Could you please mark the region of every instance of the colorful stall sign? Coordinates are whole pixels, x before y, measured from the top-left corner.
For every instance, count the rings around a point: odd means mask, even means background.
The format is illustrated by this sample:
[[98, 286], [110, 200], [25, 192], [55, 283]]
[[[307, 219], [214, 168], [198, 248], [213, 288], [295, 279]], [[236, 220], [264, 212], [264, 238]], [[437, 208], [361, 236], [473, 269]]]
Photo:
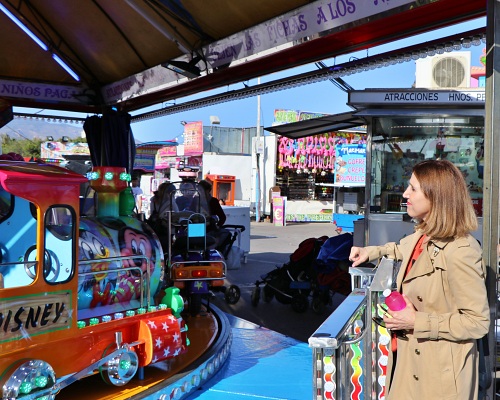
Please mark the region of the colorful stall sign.
[[293, 139], [281, 136], [278, 140], [278, 167], [302, 170], [335, 170], [336, 146], [340, 145], [351, 144], [355, 146], [362, 144], [366, 147], [366, 135], [349, 132], [333, 132], [323, 134], [310, 136], [298, 139]]
[[156, 150], [152, 151], [147, 149], [137, 149], [137, 150], [134, 162], [134, 170], [139, 169], [148, 172], [154, 172], [155, 154]]
[[155, 164], [155, 169], [165, 169], [174, 168], [177, 161], [177, 148], [174, 146], [167, 146], [159, 149], [156, 155]]
[[89, 148], [87, 143], [81, 143], [67, 142], [67, 143], [52, 141], [47, 142], [43, 142], [41, 145], [41, 158], [46, 159], [63, 159], [65, 155], [85, 155], [90, 157], [90, 153]]
[[335, 150], [336, 154], [334, 176], [334, 184], [341, 186], [365, 186], [366, 166], [366, 144], [345, 144], [343, 145], [337, 145]]
[[284, 203], [285, 205], [284, 198], [281, 196], [277, 196], [272, 198], [273, 204], [273, 217], [274, 225], [277, 226], [283, 226], [284, 224], [285, 218]]
[[203, 125], [201, 120], [196, 122], [189, 122], [184, 125], [184, 155], [188, 156], [191, 155], [199, 155], [203, 154]]
[[273, 126], [301, 121], [325, 116], [328, 114], [310, 112], [297, 110], [275, 109], [274, 112], [274, 117]]
[[[158, 154], [162, 149], [162, 154], [167, 154], [175, 156], [176, 154], [177, 143], [174, 141], [156, 141], [154, 142], [143, 143], [136, 145], [136, 154], [134, 162], [134, 169], [152, 173], [155, 169], [159, 169], [168, 168], [168, 166], [162, 168], [158, 167]], [[173, 162], [175, 163], [175, 159]]]
[[291, 213], [287, 212], [285, 219], [290, 222], [332, 222], [332, 209], [322, 209], [315, 213], [295, 213], [291, 212]]

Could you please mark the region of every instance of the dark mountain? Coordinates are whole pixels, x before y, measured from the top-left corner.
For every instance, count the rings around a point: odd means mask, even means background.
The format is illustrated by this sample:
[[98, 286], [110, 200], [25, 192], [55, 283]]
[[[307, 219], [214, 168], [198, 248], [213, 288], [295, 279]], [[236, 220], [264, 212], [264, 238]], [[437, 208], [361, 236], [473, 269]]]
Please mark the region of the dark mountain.
[[5, 134], [16, 139], [30, 139], [39, 138], [43, 140], [50, 136], [56, 141], [65, 136], [73, 139], [81, 137], [83, 130], [83, 124], [73, 124], [61, 122], [49, 122], [41, 120], [18, 118], [16, 118], [4, 127], [0, 128], [0, 133], [1, 135]]
[[[45, 141], [50, 135], [55, 141], [59, 141], [64, 135], [71, 139], [79, 138], [84, 134], [83, 123], [79, 124], [60, 122], [49, 122], [41, 120], [18, 118], [16, 118], [8, 124], [0, 128], [0, 136], [5, 134], [15, 139], [30, 139], [39, 138]], [[135, 139], [136, 144], [142, 143], [142, 141]]]

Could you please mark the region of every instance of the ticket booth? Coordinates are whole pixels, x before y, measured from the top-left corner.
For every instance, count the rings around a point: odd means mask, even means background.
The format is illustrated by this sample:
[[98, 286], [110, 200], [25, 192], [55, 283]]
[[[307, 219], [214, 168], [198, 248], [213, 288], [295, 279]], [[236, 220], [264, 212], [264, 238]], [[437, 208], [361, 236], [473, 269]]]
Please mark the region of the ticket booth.
[[225, 205], [234, 206], [235, 188], [236, 176], [224, 175], [209, 174], [205, 177], [212, 182], [212, 196], [220, 200], [223, 200]]
[[413, 89], [373, 89], [349, 92], [349, 105], [356, 109], [353, 114], [363, 118], [367, 121], [369, 142], [367, 158], [365, 198], [367, 206], [365, 213], [365, 244], [377, 245], [398, 240], [414, 231], [414, 225], [406, 213], [406, 203], [402, 195], [407, 186], [414, 164], [426, 159], [447, 159], [456, 165], [465, 177], [478, 218], [479, 228], [473, 235], [482, 242], [482, 219], [484, 152], [484, 88], [458, 88], [453, 90]]

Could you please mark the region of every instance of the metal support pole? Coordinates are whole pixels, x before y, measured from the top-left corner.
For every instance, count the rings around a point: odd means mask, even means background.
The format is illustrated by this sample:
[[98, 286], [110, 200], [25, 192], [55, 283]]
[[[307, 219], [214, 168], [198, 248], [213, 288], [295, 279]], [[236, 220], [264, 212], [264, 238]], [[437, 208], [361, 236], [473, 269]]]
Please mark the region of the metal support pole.
[[481, 377], [485, 387], [481, 389], [480, 398], [487, 399], [496, 399], [495, 388], [496, 354], [496, 325], [497, 286], [498, 260], [497, 247], [499, 243], [499, 199], [500, 143], [500, 99], [497, 98], [496, 93], [500, 93], [500, 52], [498, 47], [500, 43], [500, 0], [488, 0], [487, 7], [486, 82], [485, 117], [484, 147], [485, 151], [484, 158], [483, 204], [483, 255], [487, 270], [487, 283], [491, 322], [488, 338], [488, 346], [485, 350], [485, 376]]
[[[255, 199], [255, 208], [256, 222], [260, 222], [260, 155], [259, 151], [260, 141], [260, 128], [261, 122], [260, 123], [261, 103], [260, 95], [259, 94], [257, 97], [257, 115], [256, 140], [255, 144], [256, 162], [256, 176]], [[258, 79], [258, 84], [260, 84], [260, 76]]]

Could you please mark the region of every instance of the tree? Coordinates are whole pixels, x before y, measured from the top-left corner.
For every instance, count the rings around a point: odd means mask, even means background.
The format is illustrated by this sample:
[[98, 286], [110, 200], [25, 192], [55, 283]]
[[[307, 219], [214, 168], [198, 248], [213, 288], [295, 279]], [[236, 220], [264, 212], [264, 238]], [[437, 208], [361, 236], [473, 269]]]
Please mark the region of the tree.
[[16, 153], [21, 155], [24, 157], [33, 158], [35, 159], [40, 158], [41, 146], [42, 140], [38, 138], [30, 139], [24, 139], [20, 140], [12, 138], [6, 134], [1, 135], [1, 149], [3, 154], [10, 153]]
[[73, 142], [76, 143], [87, 143], [87, 138], [85, 137], [77, 137], [70, 140]]

